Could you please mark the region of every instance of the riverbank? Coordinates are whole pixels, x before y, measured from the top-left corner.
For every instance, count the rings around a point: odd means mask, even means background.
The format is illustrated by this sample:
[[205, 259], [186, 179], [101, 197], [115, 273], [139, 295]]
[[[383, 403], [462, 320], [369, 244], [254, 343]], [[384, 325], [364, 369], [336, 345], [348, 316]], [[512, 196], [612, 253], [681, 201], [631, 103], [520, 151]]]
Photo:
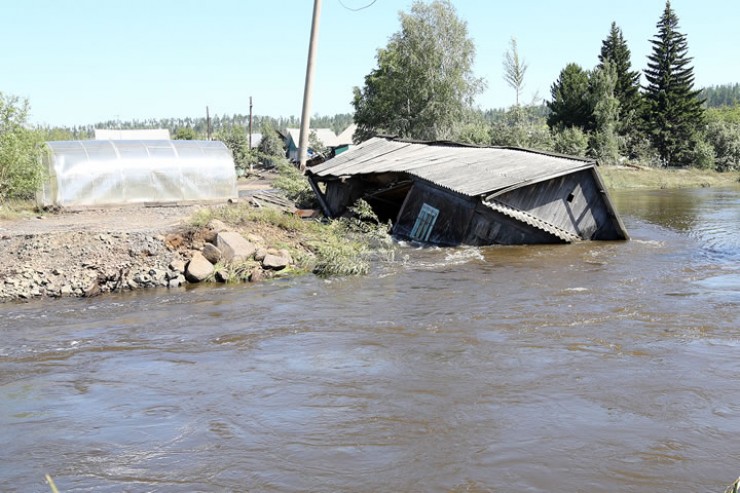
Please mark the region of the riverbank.
[[[327, 225], [301, 219], [278, 210], [257, 209], [246, 202], [212, 207], [191, 205], [151, 207], [138, 206], [31, 214], [31, 206], [17, 205], [21, 213], [0, 218], [0, 302], [46, 298], [95, 296], [104, 293], [155, 287], [179, 289], [202, 282], [254, 282], [279, 276], [312, 273], [328, 276], [366, 273], [369, 269], [370, 244], [384, 244], [382, 227], [363, 227], [359, 221], [340, 221]], [[674, 170], [622, 167], [601, 167], [600, 172], [608, 189], [725, 187], [740, 186], [740, 173], [716, 173], [697, 170]], [[237, 233], [246, 252], [224, 254], [224, 240], [219, 244], [218, 235], [223, 232]], [[188, 268], [195, 257], [200, 273], [189, 272]]]
[[608, 190], [635, 189], [662, 189], [740, 186], [740, 172], [730, 172], [720, 173], [713, 171], [701, 170], [693, 168], [681, 169], [654, 168], [630, 166], [599, 166], [599, 172], [603, 179]]
[[217, 206], [149, 207], [139, 206], [57, 213], [9, 221], [0, 221], [0, 302], [65, 297], [88, 297], [113, 292], [155, 287], [177, 289], [203, 282], [254, 282], [286, 275], [298, 275], [314, 272], [319, 275], [354, 274], [368, 272], [366, 240], [357, 241], [348, 221], [325, 225], [312, 221], [306, 221], [277, 209], [257, 209], [247, 202]]

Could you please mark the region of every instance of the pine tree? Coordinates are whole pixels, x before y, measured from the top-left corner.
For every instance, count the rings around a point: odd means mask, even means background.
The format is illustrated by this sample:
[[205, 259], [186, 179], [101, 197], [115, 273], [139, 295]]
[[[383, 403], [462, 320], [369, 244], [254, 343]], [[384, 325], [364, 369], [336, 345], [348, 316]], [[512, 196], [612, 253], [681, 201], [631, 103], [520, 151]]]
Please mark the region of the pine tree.
[[639, 81], [640, 75], [638, 71], [632, 71], [631, 54], [620, 28], [612, 21], [610, 32], [607, 38], [602, 41], [602, 47], [600, 52], [598, 69], [603, 69], [606, 61], [611, 61], [616, 71], [616, 84], [614, 90], [614, 96], [619, 100], [620, 108], [619, 120], [625, 125], [629, 125], [640, 105]]
[[678, 31], [678, 18], [667, 0], [665, 10], [657, 25], [658, 33], [651, 42], [653, 47], [645, 74], [648, 84], [645, 90], [646, 107], [644, 114], [644, 122], [653, 146], [661, 159], [667, 165], [687, 165], [691, 162], [693, 146], [704, 121], [703, 101], [700, 97], [700, 90], [693, 90], [694, 80], [693, 68], [690, 64], [692, 58], [688, 57], [688, 46], [686, 36]]
[[552, 100], [547, 103], [550, 113], [547, 118], [547, 124], [552, 129], [560, 130], [570, 127], [577, 127], [585, 131], [591, 131], [594, 127], [593, 110], [589, 88], [589, 73], [581, 68], [578, 64], [570, 63], [561, 71], [558, 80], [551, 86], [551, 94]]

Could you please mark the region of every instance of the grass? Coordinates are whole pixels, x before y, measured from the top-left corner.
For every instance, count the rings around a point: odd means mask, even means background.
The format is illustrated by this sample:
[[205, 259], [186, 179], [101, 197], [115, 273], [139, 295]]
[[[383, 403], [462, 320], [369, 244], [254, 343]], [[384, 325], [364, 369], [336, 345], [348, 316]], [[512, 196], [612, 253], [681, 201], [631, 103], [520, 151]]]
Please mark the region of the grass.
[[39, 215], [40, 212], [35, 201], [33, 200], [28, 200], [10, 199], [0, 203], [0, 220], [16, 220], [35, 216]]
[[[190, 225], [197, 228], [205, 227], [214, 218], [248, 232], [256, 232], [265, 239], [268, 244], [288, 249], [297, 264], [297, 270], [292, 273], [311, 272], [322, 277], [326, 277], [367, 274], [370, 268], [370, 258], [373, 253], [369, 245], [378, 244], [377, 239], [382, 236], [387, 237], [388, 225], [378, 224], [370, 224], [353, 219], [341, 219], [325, 222], [313, 220], [304, 220], [276, 209], [264, 208], [257, 209], [244, 202], [232, 205], [208, 208], [197, 211], [191, 219]], [[245, 269], [240, 273], [233, 273], [234, 280], [243, 278]], [[233, 279], [230, 271], [227, 278]]]
[[640, 167], [601, 166], [599, 172], [605, 183], [607, 189], [663, 189], [713, 187], [727, 187], [740, 185], [740, 172], [726, 172], [722, 173], [691, 168], [683, 169], [650, 168]]

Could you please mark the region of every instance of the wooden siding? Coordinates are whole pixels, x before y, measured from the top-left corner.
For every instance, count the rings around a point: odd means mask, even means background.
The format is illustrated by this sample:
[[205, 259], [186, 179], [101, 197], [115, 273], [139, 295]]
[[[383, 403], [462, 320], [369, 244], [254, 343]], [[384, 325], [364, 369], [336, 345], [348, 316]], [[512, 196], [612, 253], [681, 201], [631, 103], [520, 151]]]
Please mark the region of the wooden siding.
[[470, 222], [469, 228], [464, 238], [463, 243], [471, 245], [482, 246], [494, 244], [510, 245], [525, 244], [541, 244], [562, 243], [560, 239], [553, 235], [510, 218], [478, 203]]
[[560, 228], [577, 235], [584, 239], [623, 239], [614, 223], [614, 218], [607, 206], [602, 190], [594, 176], [594, 170], [584, 170], [576, 173], [511, 191], [496, 197], [499, 201], [530, 213]]
[[476, 207], [476, 200], [472, 199], [441, 189], [420, 181], [415, 181], [406, 199], [393, 230], [394, 235], [407, 239], [411, 239], [411, 233], [424, 203], [440, 211], [427, 242], [439, 245], [457, 245], [462, 243]]

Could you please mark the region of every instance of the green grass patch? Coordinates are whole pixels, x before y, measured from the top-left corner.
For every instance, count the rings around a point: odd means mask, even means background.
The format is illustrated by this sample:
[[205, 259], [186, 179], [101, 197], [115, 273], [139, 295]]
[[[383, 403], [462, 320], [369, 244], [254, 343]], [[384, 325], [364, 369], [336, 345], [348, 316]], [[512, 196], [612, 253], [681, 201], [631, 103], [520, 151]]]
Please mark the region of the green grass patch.
[[600, 166], [599, 172], [605, 183], [607, 189], [662, 189], [737, 186], [740, 182], [740, 172], [720, 172], [704, 170], [693, 168], [680, 169], [608, 166]]

